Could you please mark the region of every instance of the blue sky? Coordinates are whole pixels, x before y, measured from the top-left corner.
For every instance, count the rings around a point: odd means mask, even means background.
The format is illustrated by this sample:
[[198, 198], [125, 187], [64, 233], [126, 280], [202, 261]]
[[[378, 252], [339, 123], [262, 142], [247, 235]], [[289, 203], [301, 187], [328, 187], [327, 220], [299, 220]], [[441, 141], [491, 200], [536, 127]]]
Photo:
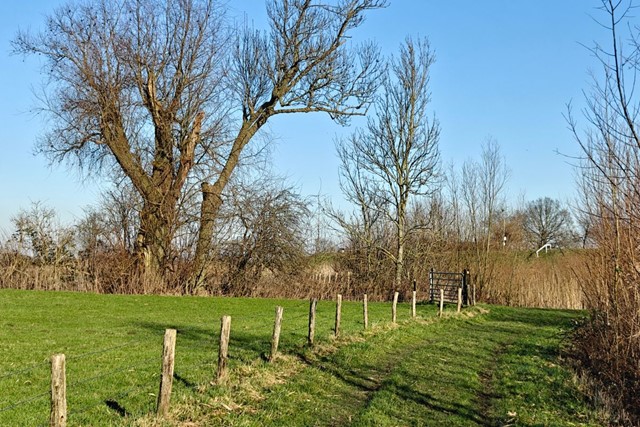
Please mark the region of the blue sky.
[[[568, 201], [574, 194], [573, 172], [566, 155], [576, 155], [577, 149], [562, 114], [571, 100], [578, 109], [582, 103], [582, 91], [590, 85], [589, 69], [597, 70], [597, 65], [583, 44], [591, 45], [593, 40], [607, 43], [607, 32], [592, 19], [599, 16], [597, 0], [425, 0], [419, 1], [391, 0], [389, 8], [372, 12], [354, 39], [374, 39], [386, 54], [394, 52], [407, 35], [428, 37], [438, 57], [432, 71], [433, 109], [442, 126], [440, 145], [443, 162], [460, 164], [468, 158], [478, 158], [481, 143], [490, 136], [498, 142], [512, 172], [509, 184], [510, 199], [515, 202], [521, 194], [527, 201], [546, 196]], [[51, 9], [65, 2], [54, 0], [0, 2], [0, 121], [0, 230], [10, 231], [10, 217], [33, 201], [41, 201], [56, 209], [65, 221], [82, 215], [82, 208], [94, 202], [100, 190], [100, 182], [81, 183], [78, 174], [62, 165], [50, 168], [44, 158], [32, 155], [35, 138], [46, 128], [46, 122], [29, 112], [36, 103], [33, 88], [38, 88], [41, 78], [37, 61], [10, 55], [10, 42], [18, 29], [37, 29]], [[283, 175], [305, 195], [321, 193], [332, 197], [340, 204], [337, 162], [334, 147], [334, 138], [352, 132], [335, 124], [325, 115], [315, 115], [276, 117], [269, 126], [275, 138], [273, 153], [274, 170]], [[246, 13], [259, 27], [264, 21], [264, 2], [260, 0], [231, 0], [232, 15]]]

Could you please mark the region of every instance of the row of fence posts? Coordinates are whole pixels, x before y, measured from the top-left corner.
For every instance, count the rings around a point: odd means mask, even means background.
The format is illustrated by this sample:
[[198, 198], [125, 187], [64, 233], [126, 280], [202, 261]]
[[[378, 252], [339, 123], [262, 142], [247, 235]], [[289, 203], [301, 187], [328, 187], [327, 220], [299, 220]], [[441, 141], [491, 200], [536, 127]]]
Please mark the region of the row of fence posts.
[[316, 272], [311, 275], [311, 278], [316, 281], [327, 284], [334, 283], [338, 283], [341, 277], [344, 284], [346, 278], [347, 287], [351, 281], [352, 272], [341, 273], [337, 272], [328, 273], [324, 273]]
[[[65, 354], [56, 354], [51, 357], [51, 402], [50, 427], [65, 427], [67, 420]], [[156, 414], [160, 417], [167, 417], [173, 382], [175, 358], [175, 350], [177, 333], [175, 329], [166, 329], [164, 334], [160, 388], [157, 401]], [[218, 366], [216, 374], [216, 383], [222, 383], [226, 380], [228, 372], [227, 365], [229, 340], [231, 327], [231, 316], [222, 316], [221, 321], [218, 360]], [[275, 312], [275, 318], [270, 351], [268, 358], [270, 362], [274, 360], [277, 354], [284, 310], [282, 306], [277, 306]], [[318, 300], [314, 298], [310, 301], [307, 343], [312, 347], [315, 337], [316, 310]], [[338, 337], [340, 333], [342, 305], [342, 295], [338, 293], [336, 301], [334, 336]], [[368, 328], [369, 324], [368, 309], [368, 296], [364, 293], [363, 300], [363, 317], [364, 329]], [[395, 292], [393, 297], [392, 310], [392, 324], [397, 322], [397, 307], [399, 292]], [[417, 293], [414, 282], [411, 305], [411, 317], [416, 318], [416, 297]], [[444, 303], [444, 290], [440, 289], [439, 317], [443, 315]], [[462, 302], [462, 289], [458, 288], [457, 312], [461, 312]]]

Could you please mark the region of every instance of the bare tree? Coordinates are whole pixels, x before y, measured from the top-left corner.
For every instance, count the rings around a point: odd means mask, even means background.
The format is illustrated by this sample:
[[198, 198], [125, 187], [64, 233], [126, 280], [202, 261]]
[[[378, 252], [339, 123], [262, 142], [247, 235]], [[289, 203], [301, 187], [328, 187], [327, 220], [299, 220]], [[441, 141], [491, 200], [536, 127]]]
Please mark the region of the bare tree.
[[567, 209], [562, 207], [559, 201], [546, 197], [530, 202], [527, 206], [524, 215], [524, 219], [523, 226], [528, 236], [530, 242], [538, 248], [547, 243], [554, 243], [561, 246], [569, 244], [572, 238], [572, 220], [571, 215]]
[[461, 196], [465, 212], [466, 237], [465, 240], [470, 240], [477, 246], [481, 239], [481, 226], [482, 222], [481, 211], [480, 186], [480, 166], [476, 161], [468, 160], [462, 164], [461, 183]]
[[494, 139], [490, 138], [483, 145], [479, 172], [480, 192], [483, 220], [486, 229], [485, 236], [486, 241], [485, 245], [487, 254], [490, 248], [490, 239], [493, 227], [495, 223], [497, 214], [503, 201], [505, 187], [510, 175], [510, 171], [501, 152], [499, 144]]
[[13, 239], [24, 254], [30, 256], [37, 264], [56, 266], [66, 260], [72, 259], [74, 255], [74, 229], [61, 225], [56, 211], [41, 202], [32, 202], [30, 209], [21, 209], [11, 220], [15, 228]]
[[364, 167], [365, 158], [360, 151], [353, 150], [351, 140], [336, 140], [336, 148], [340, 164], [340, 187], [347, 200], [355, 207], [355, 211], [349, 215], [330, 207], [326, 209], [327, 214], [347, 235], [352, 251], [355, 252], [357, 265], [362, 261], [359, 272], [368, 278], [375, 274], [374, 261], [377, 249], [383, 246], [383, 239], [380, 230], [384, 220], [384, 201], [374, 189], [374, 182], [367, 173]]
[[241, 121], [221, 170], [213, 184], [206, 182], [202, 185], [201, 223], [196, 254], [194, 285], [202, 280], [215, 226], [215, 219], [222, 203], [222, 193], [236, 167], [242, 150], [271, 116], [282, 114], [324, 112], [343, 124], [348, 117], [365, 111], [375, 91], [380, 73], [377, 49], [372, 44], [351, 49], [347, 41], [350, 31], [360, 26], [367, 11], [386, 6], [386, 0], [341, 0], [335, 5], [309, 0], [273, 0], [266, 5], [271, 27], [269, 33], [263, 33], [247, 28], [235, 40], [231, 77], [234, 96], [242, 110]]
[[47, 19], [44, 31], [38, 34], [19, 33], [14, 42], [15, 49], [20, 53], [41, 55], [46, 61], [42, 69], [48, 78], [42, 107], [53, 119], [51, 128], [41, 141], [39, 148], [53, 161], [70, 160], [91, 173], [115, 166], [129, 179], [143, 200], [136, 245], [144, 270], [152, 276], [161, 276], [171, 259], [178, 200], [195, 164], [215, 151], [221, 140], [221, 104], [224, 44], [227, 37], [222, 22], [223, 14], [213, 1], [161, 1], [99, 0], [78, 5], [66, 5], [59, 8]]
[[474, 270], [480, 293], [486, 283], [490, 280], [492, 273], [492, 265], [490, 261], [491, 242], [497, 215], [501, 210], [500, 206], [503, 202], [503, 194], [510, 172], [501, 153], [499, 144], [490, 137], [482, 146], [480, 161], [469, 160], [464, 163], [462, 169], [461, 190], [462, 198], [465, 209], [470, 236], [475, 249], [475, 263]]
[[103, 193], [97, 209], [99, 209], [108, 237], [109, 246], [113, 249], [126, 251], [130, 251], [135, 248], [135, 239], [136, 233], [139, 228], [139, 216], [143, 203], [139, 195], [126, 180], [119, 180], [113, 183], [113, 188], [108, 189]]
[[277, 114], [322, 111], [343, 123], [349, 115], [364, 113], [377, 84], [377, 51], [372, 45], [354, 46], [348, 42], [349, 33], [363, 22], [366, 11], [385, 6], [385, 0], [341, 0], [336, 4], [307, 0], [268, 0], [271, 31], [261, 32], [246, 27], [229, 31], [224, 22], [225, 10], [213, 0], [99, 0], [59, 7], [46, 21], [45, 30], [37, 34], [21, 33], [14, 39], [14, 51], [43, 57], [43, 71], [47, 78], [41, 107], [52, 119], [52, 126], [38, 147], [54, 162], [70, 160], [90, 173], [117, 168], [128, 178], [143, 201], [135, 247], [147, 278], [162, 277], [175, 257], [173, 241], [180, 224], [180, 208], [187, 184], [201, 184], [202, 197], [193, 282], [194, 286], [203, 280], [223, 191], [248, 144], [269, 118]]
[[587, 124], [582, 128], [569, 107], [567, 119], [574, 136], [584, 155], [579, 166], [580, 177], [579, 186], [583, 202], [581, 216], [595, 244], [588, 268], [589, 275], [582, 278], [586, 298], [593, 314], [590, 322], [582, 328], [575, 343], [585, 368], [593, 373], [593, 377], [610, 393], [611, 401], [617, 404], [620, 423], [634, 425], [640, 423], [640, 410], [637, 404], [640, 380], [637, 362], [640, 352], [640, 313], [637, 308], [640, 297], [640, 260], [638, 256], [640, 245], [640, 135], [639, 125], [640, 103], [637, 93], [637, 77], [640, 70], [640, 28], [634, 21], [633, 6], [630, 2], [619, 0], [601, 0], [604, 19], [600, 24], [609, 30], [610, 40], [608, 46], [597, 44], [590, 50], [602, 65], [602, 74], [593, 76], [591, 90], [585, 93], [586, 106], [581, 113]]
[[463, 239], [462, 200], [460, 177], [454, 167], [452, 162], [446, 172], [445, 181], [445, 186], [448, 198], [448, 206], [452, 219], [452, 228], [451, 233], [453, 240], [456, 244], [460, 243]]
[[409, 200], [412, 196], [428, 194], [436, 178], [439, 161], [438, 143], [440, 130], [438, 121], [427, 113], [432, 99], [429, 90], [430, 70], [435, 58], [426, 38], [415, 42], [409, 37], [401, 47], [398, 57], [392, 58], [389, 71], [383, 80], [381, 93], [375, 103], [376, 115], [368, 120], [366, 128], [352, 135], [348, 142], [356, 156], [342, 167], [351, 175], [355, 174], [354, 169], [360, 169], [367, 177], [360, 181], [366, 186], [363, 190], [373, 194], [381, 200], [376, 209], [384, 208], [383, 212], [395, 227], [396, 244], [394, 252], [384, 249], [395, 264], [394, 286], [398, 290], [403, 279], [406, 241], [413, 229], [407, 223], [407, 212]]
[[273, 274], [297, 273], [303, 259], [305, 244], [304, 237], [304, 225], [309, 214], [307, 203], [293, 189], [276, 183], [278, 178], [261, 176], [258, 179], [247, 183], [235, 182], [229, 186], [229, 199], [223, 210], [227, 220], [219, 226], [226, 228], [227, 239], [222, 244], [225, 261], [230, 264], [231, 272], [226, 288], [233, 287], [237, 294], [247, 293], [247, 284], [254, 284], [266, 270]]

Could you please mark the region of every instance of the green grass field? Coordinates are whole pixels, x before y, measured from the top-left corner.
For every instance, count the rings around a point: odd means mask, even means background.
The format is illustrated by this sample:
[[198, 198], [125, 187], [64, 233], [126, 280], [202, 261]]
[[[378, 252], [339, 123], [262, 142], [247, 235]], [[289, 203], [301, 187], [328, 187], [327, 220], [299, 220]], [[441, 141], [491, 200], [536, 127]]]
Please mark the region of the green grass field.
[[[137, 425], [301, 425], [600, 425], [573, 383], [571, 374], [558, 363], [558, 351], [563, 335], [579, 312], [496, 308], [468, 309], [461, 315], [452, 314], [456, 307], [447, 306], [447, 316], [438, 320], [434, 305], [418, 305], [418, 320], [410, 320], [408, 304], [399, 304], [397, 328], [390, 325], [390, 303], [369, 303], [371, 329], [363, 333], [361, 303], [344, 302], [341, 338], [331, 338], [336, 305], [329, 300], [318, 303], [316, 338], [318, 344], [313, 350], [306, 347], [309, 301], [251, 299], [106, 295], [0, 290], [0, 426], [47, 426], [49, 410], [49, 357], [58, 352], [67, 356], [67, 388], [70, 426]], [[158, 388], [162, 339], [165, 328], [178, 329], [171, 415], [167, 422], [153, 419]], [[215, 375], [220, 316], [231, 315], [230, 378], [225, 386], [210, 385]], [[269, 349], [275, 306], [285, 307], [280, 348], [283, 355], [272, 364], [263, 360]]]

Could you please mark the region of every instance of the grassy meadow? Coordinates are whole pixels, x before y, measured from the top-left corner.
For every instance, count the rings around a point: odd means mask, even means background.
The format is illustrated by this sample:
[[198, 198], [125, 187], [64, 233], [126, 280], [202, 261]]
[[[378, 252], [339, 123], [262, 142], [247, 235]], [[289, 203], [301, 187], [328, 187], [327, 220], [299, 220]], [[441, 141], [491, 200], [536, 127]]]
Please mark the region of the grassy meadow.
[[[575, 384], [571, 373], [562, 366], [558, 352], [565, 332], [569, 330], [580, 312], [506, 308], [495, 306], [467, 308], [458, 316], [453, 305], [447, 307], [444, 318], [438, 319], [435, 306], [418, 304], [418, 320], [410, 319], [409, 304], [399, 304], [397, 325], [390, 325], [390, 303], [369, 303], [370, 330], [363, 332], [361, 302], [343, 302], [341, 338], [332, 338], [336, 303], [320, 300], [317, 313], [316, 344], [312, 350], [306, 346], [309, 301], [264, 299], [103, 295], [79, 293], [0, 290], [0, 343], [0, 425], [30, 426], [47, 425], [49, 410], [49, 357], [58, 352], [67, 356], [67, 389], [70, 426], [137, 425], [203, 426], [216, 425], [250, 426], [271, 425], [601, 425]], [[156, 420], [154, 414], [159, 378], [162, 338], [165, 327], [178, 329], [171, 414], [166, 421]], [[224, 386], [212, 385], [216, 367], [220, 316], [231, 315], [230, 378]], [[266, 363], [276, 305], [285, 307], [279, 356], [274, 363]]]
[[[69, 419], [70, 425], [106, 425], [119, 422], [123, 417], [130, 419], [154, 412], [158, 388], [163, 334], [166, 328], [178, 329], [174, 391], [174, 396], [198, 394], [215, 376], [220, 319], [224, 315], [231, 315], [230, 368], [261, 360], [269, 350], [276, 305], [285, 307], [280, 347], [283, 352], [297, 353], [306, 345], [309, 302], [298, 300], [149, 296], [101, 295], [81, 293], [0, 290], [0, 341], [3, 347], [0, 362], [0, 425], [39, 425], [48, 423], [50, 355], [64, 352], [66, 359]], [[317, 342], [328, 341], [333, 334], [335, 302], [319, 301], [317, 310], [316, 337]], [[344, 302], [341, 331], [347, 336], [363, 329], [361, 304]], [[369, 303], [370, 321], [373, 325], [390, 320], [390, 304]], [[405, 304], [399, 307], [398, 320], [409, 318], [409, 307]], [[433, 307], [420, 307], [419, 311], [422, 316], [432, 316], [434, 311]]]

